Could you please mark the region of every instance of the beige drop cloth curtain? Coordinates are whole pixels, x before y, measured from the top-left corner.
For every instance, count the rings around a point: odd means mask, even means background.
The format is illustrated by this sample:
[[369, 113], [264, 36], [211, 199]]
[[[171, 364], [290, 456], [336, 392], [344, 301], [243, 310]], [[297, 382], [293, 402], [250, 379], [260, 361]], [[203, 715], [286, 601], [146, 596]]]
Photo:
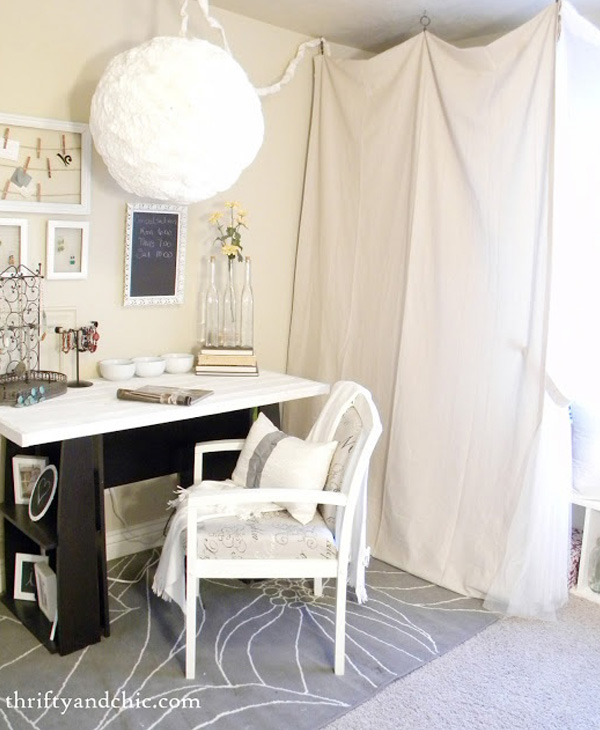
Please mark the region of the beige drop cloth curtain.
[[[289, 372], [325, 380], [354, 379], [371, 389], [382, 415], [384, 433], [372, 466], [369, 496], [369, 534], [374, 556], [458, 592], [484, 597], [499, 579], [516, 513], [529, 489], [539, 448], [544, 399], [551, 250], [551, 207], [554, 81], [558, 6], [553, 5], [522, 27], [484, 48], [457, 49], [426, 32], [370, 60], [317, 59], [313, 115], [298, 254], [288, 365]], [[308, 416], [296, 410], [285, 416], [290, 427]], [[500, 594], [496, 607], [505, 608], [508, 601]], [[565, 598], [566, 586], [558, 591], [558, 603]], [[564, 528], [564, 510], [556, 517]]]

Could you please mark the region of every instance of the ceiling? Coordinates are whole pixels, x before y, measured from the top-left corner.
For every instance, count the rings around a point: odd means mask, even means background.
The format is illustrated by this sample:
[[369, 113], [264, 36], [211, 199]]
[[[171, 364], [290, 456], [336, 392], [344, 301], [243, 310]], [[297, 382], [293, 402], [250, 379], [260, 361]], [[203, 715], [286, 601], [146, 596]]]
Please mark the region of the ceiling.
[[[385, 50], [411, 37], [421, 30], [420, 20], [426, 10], [430, 22], [429, 29], [437, 36], [449, 42], [486, 38], [499, 35], [518, 27], [548, 6], [553, 0], [211, 0], [214, 6], [313, 37], [324, 37], [330, 41], [374, 52]], [[572, 0], [572, 5], [584, 17], [600, 27], [600, 0]]]

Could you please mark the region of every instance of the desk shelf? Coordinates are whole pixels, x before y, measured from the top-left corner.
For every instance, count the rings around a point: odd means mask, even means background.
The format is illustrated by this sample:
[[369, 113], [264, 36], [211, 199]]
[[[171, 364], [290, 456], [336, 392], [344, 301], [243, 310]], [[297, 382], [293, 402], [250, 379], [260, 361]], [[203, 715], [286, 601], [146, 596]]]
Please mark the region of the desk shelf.
[[[95, 477], [96, 472], [92, 439], [88, 438], [45, 444], [39, 447], [22, 448], [10, 440], [6, 440], [5, 463], [5, 502], [0, 507], [0, 516], [4, 517], [5, 593], [1, 601], [49, 651], [67, 654], [100, 640], [102, 630], [100, 587], [98, 577], [98, 562], [104, 551], [96, 500], [98, 492]], [[29, 518], [27, 505], [15, 504], [12, 476], [12, 458], [22, 454], [45, 456], [58, 470], [58, 483], [55, 498], [50, 509], [39, 522], [34, 522]], [[58, 619], [54, 640], [49, 640], [52, 627], [36, 602], [16, 599], [14, 593], [16, 557], [19, 553], [48, 555], [50, 566], [56, 574]]]
[[50, 640], [50, 636], [52, 625], [38, 608], [37, 604], [28, 601], [16, 600], [8, 594], [4, 594], [1, 598], [2, 602], [22, 623], [50, 653], [57, 653], [57, 646], [55, 641]]
[[0, 507], [0, 514], [44, 551], [52, 550], [56, 548], [58, 543], [58, 538], [55, 526], [46, 521], [34, 522], [29, 518], [28, 509], [27, 505], [2, 504]]

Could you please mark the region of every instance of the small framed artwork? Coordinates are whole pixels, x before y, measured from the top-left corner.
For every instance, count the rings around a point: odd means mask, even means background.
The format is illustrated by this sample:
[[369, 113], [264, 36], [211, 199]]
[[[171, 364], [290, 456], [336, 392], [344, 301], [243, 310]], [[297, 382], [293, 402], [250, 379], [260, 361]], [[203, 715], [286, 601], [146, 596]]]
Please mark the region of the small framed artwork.
[[87, 124], [6, 114], [0, 114], [0, 211], [59, 214], [88, 214], [90, 210], [91, 168], [91, 135]]
[[68, 221], [59, 221], [49, 220], [47, 224], [46, 269], [46, 278], [51, 279], [87, 279], [88, 267], [89, 227], [88, 222]]
[[9, 276], [11, 272], [10, 267], [18, 268], [21, 264], [25, 264], [27, 256], [28, 230], [28, 221], [24, 219], [0, 218], [0, 276]]
[[15, 553], [15, 560], [14, 598], [17, 599], [37, 602], [37, 596], [35, 570], [35, 564], [41, 562], [49, 563], [48, 556], [26, 554], [24, 553]]
[[54, 498], [56, 492], [58, 480], [58, 473], [56, 467], [51, 464], [45, 467], [38, 477], [33, 487], [29, 503], [28, 511], [30, 519], [35, 522], [40, 520], [48, 511]]
[[21, 504], [25, 505], [29, 504], [31, 495], [34, 487], [41, 473], [48, 464], [48, 458], [44, 457], [21, 455], [13, 456], [12, 462], [14, 495], [15, 504]]
[[187, 227], [187, 208], [182, 206], [159, 204], [127, 204], [124, 302], [125, 306], [183, 304], [185, 254]]
[[34, 566], [37, 594], [37, 601], [41, 610], [51, 623], [55, 621], [57, 612], [57, 588], [56, 575], [47, 562], [37, 561]]

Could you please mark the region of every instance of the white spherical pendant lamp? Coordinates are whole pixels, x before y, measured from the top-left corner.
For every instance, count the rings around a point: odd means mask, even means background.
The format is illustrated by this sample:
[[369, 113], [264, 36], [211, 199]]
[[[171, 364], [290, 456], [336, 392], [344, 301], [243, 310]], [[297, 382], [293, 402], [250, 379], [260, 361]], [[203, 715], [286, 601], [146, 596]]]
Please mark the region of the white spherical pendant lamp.
[[245, 168], [253, 161], [261, 146], [264, 133], [264, 124], [260, 99], [241, 66], [226, 51], [204, 40], [175, 37], [158, 37], [115, 57], [109, 64], [98, 84], [92, 100], [90, 116], [90, 129], [96, 147], [112, 176], [122, 188], [141, 197], [183, 203], [205, 200], [231, 187]]

